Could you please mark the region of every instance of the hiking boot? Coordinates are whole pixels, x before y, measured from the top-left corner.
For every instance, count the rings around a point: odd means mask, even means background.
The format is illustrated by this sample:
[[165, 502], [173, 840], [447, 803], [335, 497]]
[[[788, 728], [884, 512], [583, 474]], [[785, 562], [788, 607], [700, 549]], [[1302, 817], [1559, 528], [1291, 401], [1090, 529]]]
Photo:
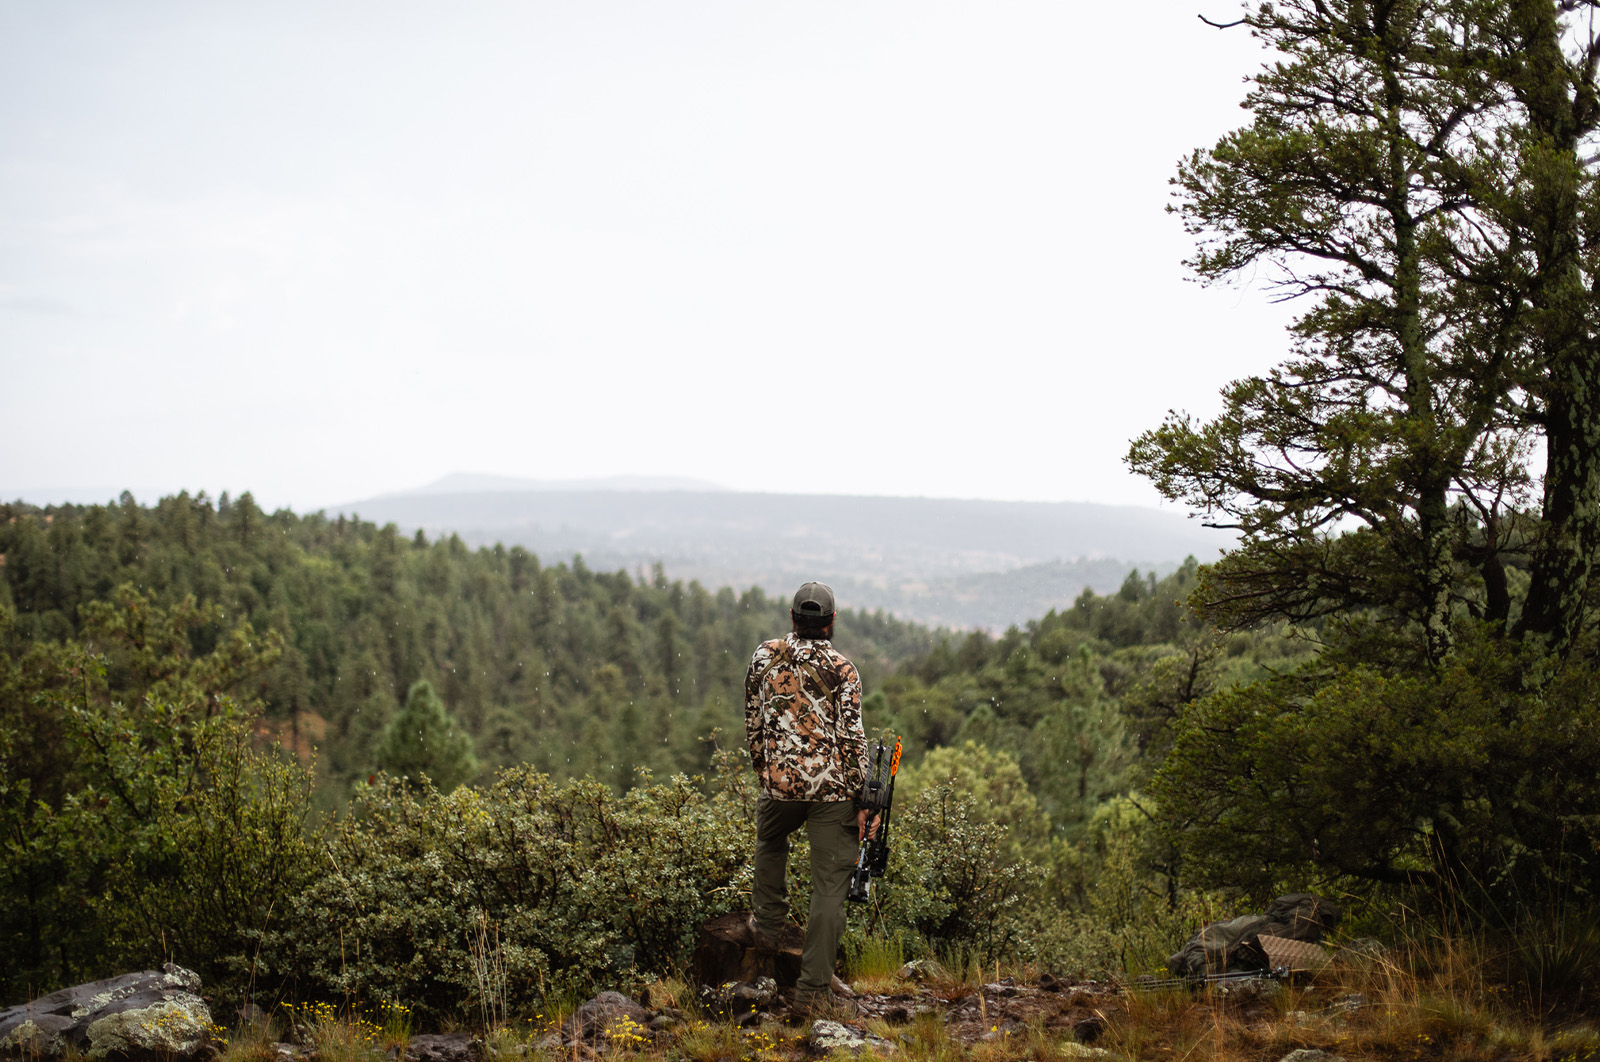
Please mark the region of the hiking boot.
[[860, 1016], [860, 1007], [854, 1000], [829, 991], [801, 996], [797, 993], [792, 1006], [792, 1013], [799, 1017], [813, 1019], [846, 1020]]

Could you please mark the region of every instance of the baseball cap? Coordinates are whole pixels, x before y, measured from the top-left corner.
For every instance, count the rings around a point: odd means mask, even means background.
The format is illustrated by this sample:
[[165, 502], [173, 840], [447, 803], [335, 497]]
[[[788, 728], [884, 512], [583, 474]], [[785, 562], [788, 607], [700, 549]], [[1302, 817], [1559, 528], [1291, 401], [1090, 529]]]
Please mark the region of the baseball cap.
[[811, 581], [801, 586], [794, 596], [792, 608], [795, 614], [818, 617], [831, 616], [835, 610], [834, 592], [830, 586], [819, 582]]

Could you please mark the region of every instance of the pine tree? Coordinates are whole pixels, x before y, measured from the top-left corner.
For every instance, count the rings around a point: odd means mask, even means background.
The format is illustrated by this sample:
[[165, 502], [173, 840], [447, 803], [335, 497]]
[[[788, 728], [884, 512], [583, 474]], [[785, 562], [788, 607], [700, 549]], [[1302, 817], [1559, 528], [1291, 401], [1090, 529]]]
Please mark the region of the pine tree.
[[441, 791], [449, 791], [474, 775], [478, 768], [470, 738], [450, 714], [428, 680], [419, 680], [411, 686], [404, 706], [385, 729], [378, 756], [379, 764], [385, 771], [418, 784], [424, 775]]

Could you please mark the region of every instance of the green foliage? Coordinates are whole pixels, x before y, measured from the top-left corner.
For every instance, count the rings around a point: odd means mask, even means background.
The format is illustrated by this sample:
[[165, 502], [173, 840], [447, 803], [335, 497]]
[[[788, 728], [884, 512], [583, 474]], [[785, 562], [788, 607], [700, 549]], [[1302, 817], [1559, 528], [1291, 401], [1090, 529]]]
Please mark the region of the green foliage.
[[[596, 776], [621, 789], [633, 784], [635, 766], [698, 774], [708, 766], [704, 734], [740, 726], [743, 671], [754, 645], [788, 628], [786, 604], [759, 591], [708, 590], [696, 583], [669, 582], [663, 574], [595, 573], [579, 560], [548, 566], [520, 547], [469, 549], [454, 535], [421, 542], [359, 520], [260, 510], [246, 494], [224, 505], [184, 493], [144, 508], [128, 497], [111, 507], [0, 505], [0, 599], [13, 605], [7, 648], [16, 660], [32, 648], [80, 638], [120, 585], [136, 585], [146, 606], [187, 610], [176, 620], [191, 659], [212, 659], [220, 674], [194, 680], [260, 710], [261, 727], [306, 761], [317, 752], [322, 804], [330, 812], [377, 768], [381, 736], [414, 682], [427, 680], [473, 742], [473, 755], [488, 769], [532, 762], [557, 778]], [[846, 611], [840, 617], [838, 645], [857, 663], [868, 686], [933, 643], [931, 633], [887, 616]], [[29, 719], [16, 733], [36, 794], [67, 770], [49, 733], [58, 724], [0, 689], [8, 716]], [[219, 641], [225, 635], [240, 649], [278, 648], [278, 659], [244, 691], [231, 687]], [[107, 646], [111, 692], [150, 687], [149, 660], [121, 659]], [[143, 632], [140, 643], [157, 646], [156, 632]]]
[[[200, 972], [211, 982], [242, 983], [266, 923], [305, 878], [309, 850], [302, 830], [308, 807], [309, 772], [251, 748], [247, 716], [227, 693], [271, 665], [277, 644], [259, 642], [247, 628], [212, 627], [220, 617], [185, 600], [169, 610], [124, 587], [113, 600], [89, 609], [85, 643], [28, 645], [15, 665], [5, 658], [0, 740], [6, 783], [0, 787], [0, 934], [6, 961], [0, 964], [0, 994], [19, 997], [27, 986], [58, 985], [173, 959]], [[20, 732], [39, 740], [38, 726], [62, 745], [41, 765]], [[193, 631], [205, 632], [210, 652], [193, 652]]]
[[[1086, 590], [1069, 610], [1049, 614], [995, 640], [973, 633], [958, 646], [942, 641], [928, 655], [886, 680], [869, 719], [905, 736], [910, 778], [923, 751], [971, 743], [1003, 755], [1020, 768], [1022, 781], [1058, 835], [1076, 840], [1101, 804], [1127, 792], [1143, 774], [1142, 750], [1157, 760], [1170, 742], [1169, 723], [1182, 706], [1226, 679], [1246, 677], [1306, 654], [1306, 645], [1287, 642], [1270, 629], [1237, 634], [1220, 644], [1188, 614], [1181, 601], [1200, 580], [1200, 568], [1192, 560], [1162, 581], [1132, 573], [1117, 594], [1102, 597]], [[949, 754], [925, 753], [948, 765]]]
[[1402, 4], [1283, 0], [1248, 7], [1242, 20], [1275, 56], [1249, 80], [1248, 124], [1179, 164], [1174, 207], [1199, 242], [1189, 265], [1205, 283], [1259, 273], [1302, 308], [1279, 366], [1224, 387], [1220, 414], [1206, 422], [1179, 413], [1133, 441], [1128, 461], [1165, 493], [1244, 533], [1240, 547], [1200, 574], [1191, 601], [1204, 618], [1235, 632], [1285, 620], [1313, 633], [1325, 648], [1318, 659], [1253, 684], [1226, 688], [1203, 655], [1168, 669], [1127, 703], [1146, 752], [1167, 753], [1151, 784], [1191, 876], [1264, 894], [1286, 880], [1425, 886], [1410, 901], [1460, 890], [1481, 910], [1516, 909], [1540, 889], [1588, 897], [1595, 883], [1592, 694], [1597, 601], [1591, 581], [1600, 547], [1600, 358], [1594, 320], [1600, 181], [1582, 146], [1600, 127], [1595, 47], [1572, 15], [1594, 14], [1593, 2], [1433, 0]]
[[384, 770], [400, 778], [419, 782], [425, 777], [441, 790], [447, 792], [472, 776], [477, 768], [470, 738], [458, 727], [427, 680], [419, 680], [410, 688], [404, 708], [391, 719], [384, 732], [377, 754], [378, 765]]
[[166, 788], [151, 809], [151, 826], [143, 829], [109, 813], [84, 824], [106, 862], [106, 891], [99, 905], [110, 933], [108, 952], [130, 967], [150, 966], [157, 941], [181, 964], [200, 973], [210, 991], [234, 1002], [255, 987], [279, 983], [294, 972], [261, 965], [261, 947], [270, 928], [288, 918], [290, 898], [299, 894], [312, 872], [314, 851], [306, 832], [311, 782], [311, 772], [277, 754], [250, 749], [245, 729], [234, 724], [197, 740], [197, 759], [206, 776], [199, 784]]
[[431, 1017], [464, 1018], [479, 1008], [471, 948], [481, 919], [498, 933], [507, 1005], [514, 1010], [559, 991], [601, 988], [635, 972], [666, 973], [685, 965], [701, 922], [745, 902], [753, 833], [740, 802], [723, 791], [711, 796], [683, 775], [659, 785], [647, 777], [622, 796], [591, 780], [560, 782], [529, 768], [507, 769], [487, 790], [465, 785], [447, 793], [431, 786], [416, 790], [384, 777], [361, 790], [351, 811], [328, 838], [320, 876], [297, 898], [289, 928], [272, 939], [275, 951], [312, 991], [367, 1000], [406, 999]]
[[[704, 734], [741, 731], [741, 679], [752, 646], [786, 626], [780, 601], [591, 571], [580, 562], [549, 568], [521, 550], [467, 550], [458, 540], [401, 541], [392, 528], [258, 511], [245, 497], [225, 506], [179, 497], [155, 507], [5, 508], [0, 619], [0, 828], [7, 857], [0, 888], [22, 900], [0, 911], [5, 985], [57, 985], [171, 957], [195, 966], [225, 998], [282, 991], [375, 1003], [402, 999], [454, 1020], [680, 966], [704, 917], [745, 905], [754, 790], [740, 741], [725, 749]], [[870, 727], [904, 728], [912, 743], [901, 785], [895, 848], [874, 929], [924, 951], [997, 956], [1062, 944], [1039, 909], [1084, 909], [1106, 858], [1088, 825], [1130, 785], [1146, 724], [1125, 725], [1118, 703], [1151, 688], [1163, 722], [1210, 685], [1283, 655], [1270, 632], [1212, 645], [1179, 602], [1200, 575], [1193, 563], [1161, 582], [1135, 573], [1115, 596], [1082, 595], [1071, 608], [994, 639], [975, 632], [954, 645], [883, 617], [843, 617], [841, 646], [884, 680], [866, 698]], [[309, 760], [316, 749], [334, 777], [316, 799], [330, 811], [355, 794], [348, 812], [308, 835]], [[1161, 664], [1205, 652], [1205, 679], [1175, 684]], [[651, 768], [714, 767], [709, 782], [652, 782]], [[803, 841], [791, 861], [791, 898], [803, 911], [809, 877]], [[469, 785], [475, 762], [500, 772], [486, 789]], [[107, 581], [121, 573], [140, 579], [139, 591]]]
[[1027, 919], [1023, 903], [1036, 886], [1038, 869], [1026, 860], [1006, 855], [1005, 826], [984, 818], [973, 795], [947, 783], [925, 787], [896, 814], [893, 852], [882, 892], [882, 931], [889, 936], [911, 936], [934, 953], [962, 952], [986, 959], [1011, 955], [1027, 936]]
[[1137, 802], [1124, 799], [1112, 802], [1099, 809], [1090, 824], [1082, 847], [1057, 851], [1058, 857], [1076, 863], [1082, 881], [1083, 901], [1070, 905], [1043, 905], [1035, 947], [1036, 954], [1054, 968], [1096, 978], [1155, 973], [1165, 976], [1165, 960], [1202, 924], [1217, 917], [1206, 913], [1206, 897], [1187, 890], [1179, 891], [1175, 880], [1162, 872], [1152, 854], [1164, 851], [1154, 818]]
[[[1600, 361], [1596, 353], [1592, 287], [1600, 188], [1582, 145], [1600, 126], [1594, 56], [1562, 16], [1593, 5], [1527, 0], [1498, 4], [1445, 0], [1400, 4], [1283, 0], [1249, 9], [1243, 20], [1276, 56], [1254, 76], [1244, 104], [1252, 121], [1179, 165], [1175, 208], [1199, 243], [1189, 265], [1207, 283], [1262, 271], [1283, 299], [1303, 299], [1289, 358], [1266, 373], [1227, 385], [1221, 415], [1204, 423], [1180, 413], [1133, 441], [1128, 461], [1161, 490], [1244, 532], [1244, 543], [1211, 571], [1197, 598], [1210, 618], [1229, 628], [1271, 619], [1336, 621], [1357, 612], [1379, 619], [1415, 661], [1437, 664], [1451, 651], [1454, 617], [1464, 610], [1564, 658], [1595, 619], [1586, 586], [1600, 541]], [[1527, 596], [1514, 599], [1508, 567], [1527, 569]]]
[[1593, 669], [1570, 667], [1546, 687], [1529, 690], [1519, 683], [1525, 665], [1488, 632], [1464, 640], [1444, 667], [1398, 675], [1359, 662], [1320, 662], [1253, 685], [1224, 690], [1198, 702], [1182, 715], [1174, 748], [1152, 784], [1194, 876], [1208, 884], [1240, 886], [1264, 896], [1289, 872], [1314, 880], [1345, 877], [1379, 882], [1443, 885], [1508, 909], [1520, 906], [1520, 897], [1570, 891], [1588, 894], [1600, 883], [1595, 856], [1600, 803], [1600, 724], [1593, 715]]
[[994, 752], [969, 740], [960, 747], [949, 747], [932, 750], [917, 764], [903, 770], [896, 783], [896, 801], [913, 802], [927, 789], [942, 786], [971, 802], [971, 813], [983, 822], [1002, 827], [1004, 847], [1016, 859], [1026, 851], [1035, 850], [1047, 843], [1050, 832], [1050, 822], [1030, 790], [1016, 761], [1006, 752]]

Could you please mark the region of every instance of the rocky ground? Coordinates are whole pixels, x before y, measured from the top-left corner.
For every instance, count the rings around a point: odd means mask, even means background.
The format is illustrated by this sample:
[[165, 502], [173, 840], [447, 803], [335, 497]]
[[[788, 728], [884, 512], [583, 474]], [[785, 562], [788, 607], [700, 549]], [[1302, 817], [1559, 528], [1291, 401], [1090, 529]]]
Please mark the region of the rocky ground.
[[670, 1059], [685, 1062], [801, 1062], [842, 1051], [904, 1058], [908, 1062], [957, 1058], [1058, 1060], [1077, 1057], [1159, 1057], [1179, 1040], [1158, 1032], [1141, 1046], [1128, 1043], [1128, 1030], [1186, 1021], [1227, 1025], [1260, 1048], [1249, 1057], [1304, 1062], [1334, 1054], [1306, 1054], [1308, 1043], [1339, 1043], [1329, 1029], [1350, 1021], [1366, 1002], [1259, 978], [1164, 991], [1160, 985], [1122, 986], [1108, 982], [1065, 982], [1047, 974], [1024, 980], [1012, 976], [981, 985], [950, 976], [932, 962], [916, 962], [887, 977], [843, 987], [834, 1005], [804, 1012], [770, 976], [706, 986], [695, 999], [678, 983], [630, 995], [604, 991], [553, 1025], [481, 1034], [474, 1031], [393, 1036], [314, 1005], [282, 1025], [258, 1012], [232, 1033], [211, 1022], [197, 996], [197, 978], [174, 967], [67, 990], [0, 1014], [0, 1054], [41, 1059], [106, 1058], [108, 1062], [314, 1062], [534, 1062], [539, 1058], [589, 1062], [604, 1058]]

